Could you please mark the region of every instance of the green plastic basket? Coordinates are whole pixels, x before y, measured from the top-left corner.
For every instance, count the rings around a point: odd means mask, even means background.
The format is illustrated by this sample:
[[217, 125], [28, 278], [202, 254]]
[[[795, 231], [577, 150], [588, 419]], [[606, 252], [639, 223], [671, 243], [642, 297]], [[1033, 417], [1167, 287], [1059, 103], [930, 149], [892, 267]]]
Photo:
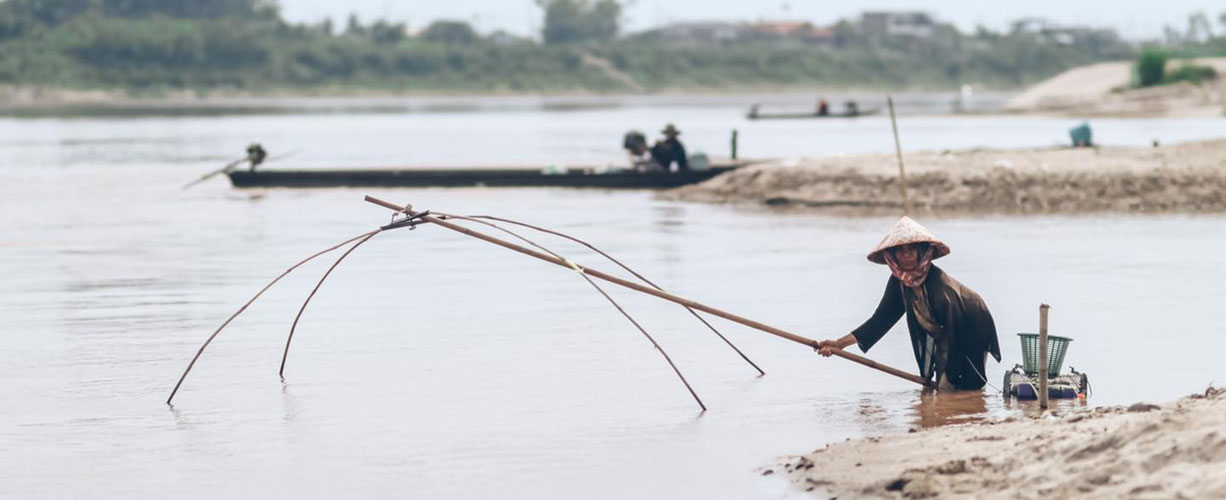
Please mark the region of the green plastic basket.
[[[1023, 363], [1024, 371], [1029, 375], [1033, 376], [1039, 374], [1039, 334], [1033, 333], [1019, 333], [1023, 356]], [[1057, 376], [1062, 366], [1071, 338], [1048, 335], [1048, 373], [1050, 377]]]

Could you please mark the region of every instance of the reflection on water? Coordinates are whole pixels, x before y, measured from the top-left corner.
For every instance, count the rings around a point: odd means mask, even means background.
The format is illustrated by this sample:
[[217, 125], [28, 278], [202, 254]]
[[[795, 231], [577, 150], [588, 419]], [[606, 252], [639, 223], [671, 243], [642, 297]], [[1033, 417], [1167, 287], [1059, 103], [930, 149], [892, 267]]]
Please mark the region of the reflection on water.
[[1021, 414], [1021, 415], [1033, 417], [1041, 416], [1045, 411], [1052, 412], [1062, 413], [1089, 406], [1089, 401], [1085, 399], [1071, 398], [1049, 399], [1049, 405], [1046, 411], [1041, 408], [1037, 400], [1023, 400], [1015, 398], [1007, 398], [1004, 403], [1004, 408]]
[[[993, 388], [986, 388], [982, 390], [966, 391], [941, 391], [925, 390], [917, 391], [914, 402], [909, 409], [908, 416], [913, 425], [922, 428], [967, 424], [999, 419], [1011, 416], [1018, 417], [1040, 417], [1044, 412], [1035, 400], [1021, 400], [1011, 397], [1005, 397]], [[1047, 411], [1061, 413], [1087, 407], [1089, 402], [1083, 399], [1050, 399]], [[861, 415], [870, 420], [876, 419], [887, 424], [888, 419], [879, 417], [889, 413], [883, 408], [875, 405], [874, 400], [863, 400], [861, 404]]]
[[656, 207], [652, 213], [655, 228], [662, 233], [680, 233], [685, 222], [686, 214], [685, 206], [666, 206], [664, 207]]
[[985, 390], [951, 390], [943, 391], [925, 390], [920, 392], [919, 397], [913, 408], [915, 425], [923, 428], [979, 422], [984, 420], [988, 416]]
[[282, 379], [281, 384], [281, 396], [283, 411], [283, 422], [287, 424], [293, 423], [296, 419], [300, 411], [298, 402], [296, 397], [293, 393], [289, 383]]
[[857, 404], [857, 415], [865, 429], [869, 429], [888, 428], [896, 417], [889, 410], [878, 397], [862, 397]]

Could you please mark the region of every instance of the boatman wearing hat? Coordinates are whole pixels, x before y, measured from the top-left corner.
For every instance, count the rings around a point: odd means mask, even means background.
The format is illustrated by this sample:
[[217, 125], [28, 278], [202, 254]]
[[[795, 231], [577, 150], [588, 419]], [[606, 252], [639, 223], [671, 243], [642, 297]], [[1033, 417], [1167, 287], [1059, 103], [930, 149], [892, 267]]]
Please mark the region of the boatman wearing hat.
[[665, 136], [665, 140], [657, 141], [650, 151], [652, 158], [667, 171], [671, 169], [671, 165], [674, 161], [677, 163], [679, 171], [688, 171], [689, 169], [685, 148], [677, 138], [680, 132], [673, 124], [669, 124], [661, 131]]
[[985, 366], [988, 353], [997, 360], [1001, 359], [995, 325], [987, 306], [979, 295], [931, 263], [950, 253], [949, 247], [918, 223], [904, 215], [868, 257], [871, 262], [887, 265], [891, 272], [883, 297], [872, 316], [858, 328], [842, 338], [821, 342], [820, 355], [831, 356], [831, 348], [845, 348], [856, 343], [865, 353], [891, 329], [904, 314], [921, 378], [938, 383], [941, 389], [981, 389], [985, 384]]

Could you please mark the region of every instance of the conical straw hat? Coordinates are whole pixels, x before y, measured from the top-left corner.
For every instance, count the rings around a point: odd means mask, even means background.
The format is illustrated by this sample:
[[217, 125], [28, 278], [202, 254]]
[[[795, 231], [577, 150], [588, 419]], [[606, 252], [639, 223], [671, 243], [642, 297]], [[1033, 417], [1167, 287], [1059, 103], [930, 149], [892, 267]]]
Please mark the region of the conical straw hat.
[[949, 254], [951, 250], [948, 246], [917, 222], [904, 215], [893, 228], [867, 257], [872, 262], [879, 264], [885, 264], [886, 262], [882, 254], [887, 249], [906, 244], [925, 242], [930, 243], [934, 249], [933, 260]]

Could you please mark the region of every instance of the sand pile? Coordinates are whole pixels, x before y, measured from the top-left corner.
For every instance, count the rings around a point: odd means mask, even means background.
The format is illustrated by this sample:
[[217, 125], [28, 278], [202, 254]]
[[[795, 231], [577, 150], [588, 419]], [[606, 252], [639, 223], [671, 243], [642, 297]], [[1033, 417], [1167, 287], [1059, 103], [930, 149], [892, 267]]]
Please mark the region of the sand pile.
[[943, 428], [900, 435], [836, 444], [804, 456], [783, 458], [778, 464], [763, 470], [763, 474], [784, 473], [793, 484], [820, 497], [859, 498], [1027, 499], [1086, 498], [1119, 499], [1226, 498], [1226, 390], [1212, 389], [1163, 407], [1140, 403], [1132, 406], [1078, 410], [1065, 414]]
[[[910, 153], [906, 155], [908, 191], [914, 207], [922, 213], [1067, 213], [1100, 211], [1119, 212], [1226, 212], [1226, 139], [1151, 148], [1112, 147], [1085, 149], [982, 150]], [[769, 163], [743, 168], [702, 183], [659, 194], [664, 199], [721, 203], [741, 203], [811, 207], [847, 213], [895, 212], [902, 206], [896, 158], [888, 153], [801, 160], [793, 164]]]

